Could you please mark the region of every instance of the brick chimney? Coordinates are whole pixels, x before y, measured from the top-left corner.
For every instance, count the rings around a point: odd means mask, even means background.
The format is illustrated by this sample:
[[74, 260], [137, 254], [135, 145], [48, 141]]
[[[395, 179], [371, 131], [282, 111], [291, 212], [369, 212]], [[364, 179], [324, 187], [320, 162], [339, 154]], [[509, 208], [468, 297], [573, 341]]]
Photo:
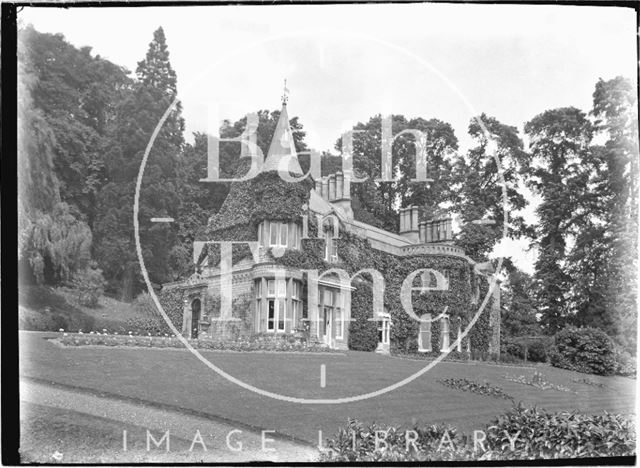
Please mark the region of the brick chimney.
[[350, 178], [341, 172], [337, 172], [328, 176], [323, 177], [315, 181], [315, 190], [324, 200], [339, 208], [345, 215], [349, 219], [353, 219], [353, 211], [351, 206], [350, 185]]
[[424, 242], [428, 243], [439, 242], [448, 242], [452, 240], [452, 219], [450, 216], [446, 216], [426, 221], [425, 226], [425, 235], [423, 236]]
[[418, 214], [419, 210], [417, 206], [411, 206], [406, 208], [402, 208], [400, 211], [400, 230], [399, 232], [401, 236], [415, 243], [420, 243], [420, 231], [418, 219]]

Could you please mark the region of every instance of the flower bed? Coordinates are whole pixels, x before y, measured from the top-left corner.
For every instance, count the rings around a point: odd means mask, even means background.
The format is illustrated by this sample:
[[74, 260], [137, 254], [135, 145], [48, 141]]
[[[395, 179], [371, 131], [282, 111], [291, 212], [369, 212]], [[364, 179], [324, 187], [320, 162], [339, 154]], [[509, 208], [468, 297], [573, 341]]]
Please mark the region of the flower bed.
[[559, 391], [573, 393], [578, 393], [567, 387], [550, 382], [546, 378], [542, 373], [535, 371], [533, 375], [529, 377], [530, 376], [521, 375], [517, 376], [505, 375], [504, 377], [506, 380], [531, 386], [538, 388], [542, 390], [546, 390], [551, 389]]
[[[258, 352], [338, 352], [322, 343], [307, 342], [292, 336], [273, 337], [273, 336], [256, 335], [248, 338], [240, 338], [234, 341], [227, 341], [208, 339], [188, 339], [189, 344], [195, 349], [212, 350]], [[124, 335], [103, 333], [69, 333], [61, 332], [60, 336], [55, 338], [60, 344], [71, 347], [90, 346], [168, 348], [185, 348], [184, 344], [178, 337], [167, 335], [149, 335], [145, 336], [129, 334]]]
[[580, 379], [571, 379], [572, 382], [577, 383], [584, 384], [597, 387], [602, 388], [606, 387], [606, 385], [600, 382], [595, 381], [587, 377]]
[[495, 398], [499, 398], [513, 400], [513, 397], [504, 392], [502, 388], [492, 385], [487, 382], [483, 384], [464, 378], [458, 379], [450, 379], [438, 380], [439, 383], [448, 387], [464, 391], [466, 391]]

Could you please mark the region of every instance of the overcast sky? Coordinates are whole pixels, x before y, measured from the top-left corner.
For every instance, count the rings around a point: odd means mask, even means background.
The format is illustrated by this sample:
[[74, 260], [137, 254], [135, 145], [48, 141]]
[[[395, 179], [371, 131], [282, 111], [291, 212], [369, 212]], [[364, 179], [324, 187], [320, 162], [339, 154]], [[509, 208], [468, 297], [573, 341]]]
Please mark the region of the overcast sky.
[[103, 8], [24, 8], [19, 14], [19, 21], [44, 32], [60, 32], [75, 46], [91, 46], [94, 52], [133, 71], [144, 57], [154, 30], [161, 25], [165, 31], [188, 132], [207, 129], [207, 107], [217, 102], [219, 117], [237, 119], [249, 111], [279, 108], [284, 77], [290, 90], [289, 115], [299, 116], [307, 132], [307, 142], [317, 149], [330, 149], [342, 130], [377, 113], [403, 114], [408, 117], [438, 118], [452, 124], [464, 150], [470, 143], [465, 133], [471, 116], [484, 112], [521, 129], [524, 123], [544, 110], [571, 105], [589, 111], [596, 81], [622, 75], [635, 80], [637, 67], [635, 11], [618, 7], [532, 5], [366, 4], [362, 5], [312, 5]]

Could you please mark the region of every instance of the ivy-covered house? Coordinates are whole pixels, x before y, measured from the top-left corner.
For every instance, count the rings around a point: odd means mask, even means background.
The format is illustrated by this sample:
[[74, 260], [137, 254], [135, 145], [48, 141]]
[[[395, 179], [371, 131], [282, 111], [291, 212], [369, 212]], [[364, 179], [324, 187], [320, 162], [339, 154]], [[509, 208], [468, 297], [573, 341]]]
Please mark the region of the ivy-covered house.
[[[499, 287], [494, 293], [470, 333], [457, 344], [456, 339], [475, 314], [488, 290], [488, 272], [468, 258], [463, 250], [453, 243], [451, 218], [422, 220], [417, 206], [400, 210], [400, 233], [386, 231], [356, 220], [351, 205], [349, 179], [341, 172], [313, 181], [309, 178], [294, 183], [282, 180], [277, 168], [287, 167], [291, 176], [304, 175], [297, 158], [285, 101], [262, 170], [256, 177], [233, 183], [220, 211], [209, 218], [206, 241], [233, 241], [231, 261], [227, 263], [219, 245], [206, 242], [197, 256], [196, 273], [184, 281], [164, 285], [161, 296], [173, 304], [173, 317], [185, 336], [191, 338], [235, 339], [253, 334], [278, 335], [321, 342], [332, 348], [387, 351], [438, 353], [455, 343], [454, 350], [499, 353]], [[232, 306], [225, 308], [221, 299], [221, 283], [233, 291]], [[411, 299], [414, 315], [409, 314], [400, 299], [403, 282]], [[239, 162], [238, 177], [247, 173], [252, 160], [246, 156]], [[377, 281], [373, 270], [382, 273], [384, 285]], [[382, 298], [375, 308], [373, 298], [377, 295]]]

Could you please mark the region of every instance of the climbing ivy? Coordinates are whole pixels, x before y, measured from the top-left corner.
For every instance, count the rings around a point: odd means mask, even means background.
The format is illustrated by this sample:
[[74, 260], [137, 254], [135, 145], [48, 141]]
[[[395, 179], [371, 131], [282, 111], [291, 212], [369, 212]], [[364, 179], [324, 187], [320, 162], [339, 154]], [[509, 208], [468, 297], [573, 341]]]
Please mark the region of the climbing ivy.
[[[451, 343], [457, 335], [458, 323], [464, 329], [477, 309], [472, 303], [472, 293], [476, 287], [477, 277], [467, 259], [446, 255], [417, 255], [402, 257], [374, 249], [368, 240], [341, 229], [337, 242], [339, 262], [329, 264], [324, 259], [324, 240], [317, 238], [318, 227], [314, 216], [308, 218], [308, 239], [302, 239], [300, 250], [288, 250], [278, 259], [268, 250], [275, 263], [299, 269], [314, 269], [321, 273], [331, 268], [342, 268], [351, 275], [364, 268], [372, 268], [382, 273], [385, 279], [384, 304], [391, 316], [391, 331], [392, 351], [403, 353], [416, 352], [419, 323], [407, 314], [400, 301], [401, 287], [406, 277], [417, 269], [432, 269], [448, 274], [448, 291], [411, 292], [414, 311], [419, 316], [428, 312], [435, 318], [447, 307], [450, 320]], [[276, 172], [260, 173], [252, 180], [233, 184], [229, 196], [217, 214], [210, 218], [207, 235], [209, 240], [257, 241], [257, 224], [264, 220], [269, 220], [302, 222], [303, 206], [309, 203], [311, 183], [308, 179], [300, 183], [284, 182]], [[362, 323], [372, 316], [371, 293], [368, 301], [359, 296], [352, 304], [351, 316], [357, 320], [351, 323], [350, 330], [357, 335], [349, 340], [353, 348], [371, 348], [372, 327]], [[487, 352], [491, 337], [489, 319], [490, 302], [469, 334], [473, 349]], [[440, 348], [439, 322], [431, 322], [432, 348], [436, 354]], [[236, 246], [233, 250], [234, 263], [252, 254], [247, 246]], [[219, 248], [209, 247], [208, 251], [215, 265], [219, 257]], [[481, 300], [487, 292], [486, 281], [481, 281]], [[419, 274], [415, 279], [413, 287], [420, 286], [421, 278]], [[372, 281], [368, 275], [363, 275], [365, 281]], [[467, 337], [461, 345], [466, 349]], [[303, 308], [307, 307], [305, 298]]]

